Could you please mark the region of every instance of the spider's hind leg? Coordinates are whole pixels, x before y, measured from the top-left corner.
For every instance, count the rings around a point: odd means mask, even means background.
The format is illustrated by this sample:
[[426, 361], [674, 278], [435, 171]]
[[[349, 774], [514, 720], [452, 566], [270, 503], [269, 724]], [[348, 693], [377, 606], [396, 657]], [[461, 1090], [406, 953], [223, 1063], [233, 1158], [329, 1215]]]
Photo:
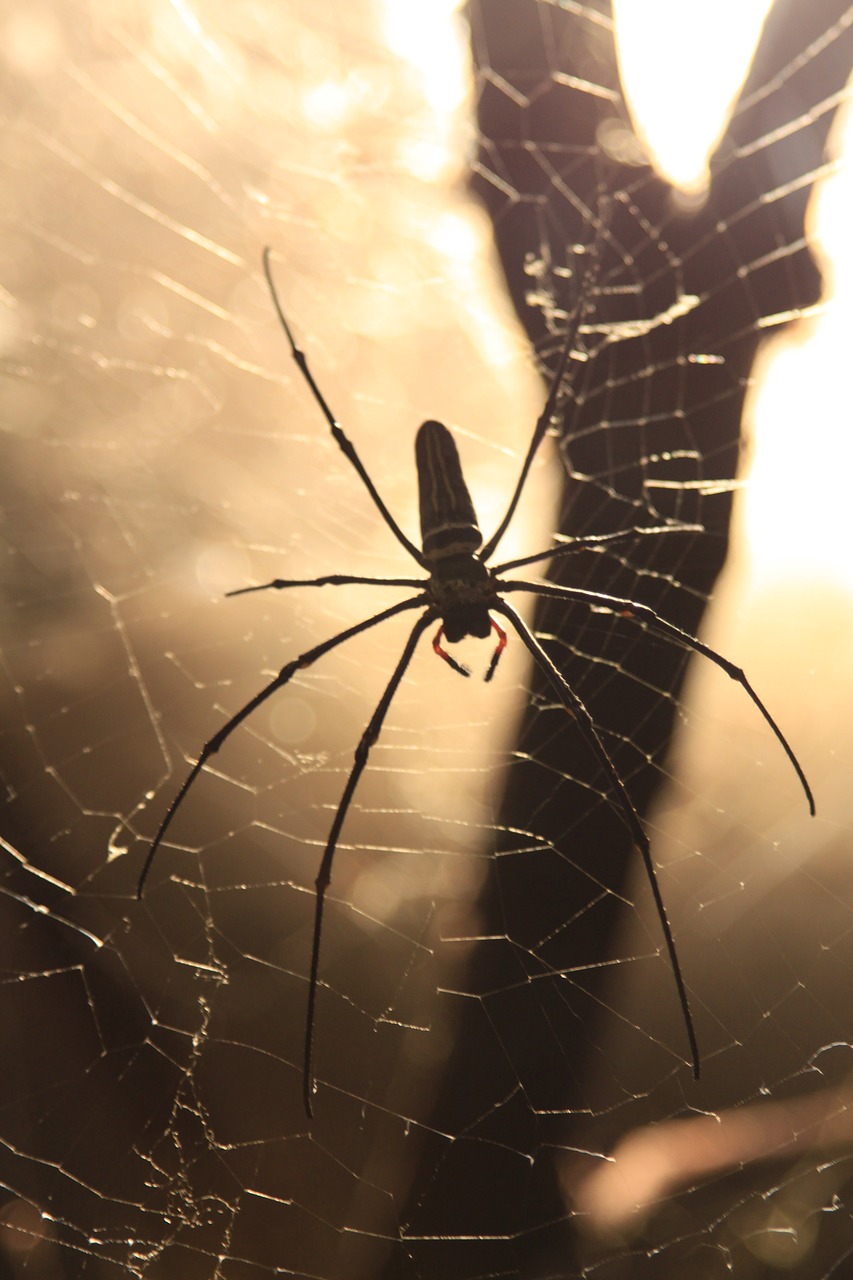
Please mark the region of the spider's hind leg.
[[561, 674], [523, 620], [505, 600], [494, 606], [507, 617], [542, 673], [548, 680], [565, 709], [573, 718], [613, 788], [613, 806], [627, 827], [642, 858], [670, 961], [689, 1044], [694, 1079], [699, 1079], [701, 1066], [698, 1045], [688, 998], [671, 928], [660, 889], [648, 839], [629, 793], [585, 705]]

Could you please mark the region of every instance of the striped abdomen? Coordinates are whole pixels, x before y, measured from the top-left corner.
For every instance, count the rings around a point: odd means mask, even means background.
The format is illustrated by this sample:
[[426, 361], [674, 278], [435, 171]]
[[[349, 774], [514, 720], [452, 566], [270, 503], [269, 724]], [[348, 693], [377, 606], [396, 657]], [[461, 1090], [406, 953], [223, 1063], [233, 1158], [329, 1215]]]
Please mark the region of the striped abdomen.
[[474, 554], [483, 542], [473, 504], [463, 476], [457, 448], [449, 430], [438, 421], [427, 421], [420, 427], [416, 439], [416, 455], [423, 554], [426, 560], [434, 562], [453, 555]]

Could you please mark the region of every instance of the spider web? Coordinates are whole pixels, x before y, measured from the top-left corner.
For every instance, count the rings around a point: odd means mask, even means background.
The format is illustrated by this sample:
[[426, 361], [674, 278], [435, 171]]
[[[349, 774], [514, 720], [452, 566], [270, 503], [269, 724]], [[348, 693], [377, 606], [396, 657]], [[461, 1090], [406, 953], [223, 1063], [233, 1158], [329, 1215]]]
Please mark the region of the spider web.
[[[2, 1048], [0, 1274], [12, 1277], [633, 1276], [843, 1275], [851, 1245], [848, 843], [850, 628], [848, 501], [843, 272], [807, 252], [804, 217], [815, 183], [835, 178], [835, 246], [846, 240], [850, 206], [826, 144], [853, 59], [853, 12], [840, 2], [776, 7], [716, 158], [707, 202], [680, 203], [640, 157], [622, 105], [608, 6], [478, 0], [462, 23], [449, 6], [128, 4], [11, 6], [4, 18], [4, 439]], [[567, 324], [580, 319], [562, 413], [495, 560], [509, 560], [568, 536], [674, 523], [702, 526], [564, 559], [556, 580], [645, 603], [743, 665], [800, 755], [818, 799], [811, 821], [792, 769], [741, 688], [608, 609], [544, 607], [527, 616], [592, 713], [649, 834], [697, 1025], [704, 1071], [694, 1083], [672, 977], [638, 856], [585, 742], [512, 642], [490, 686], [484, 645], [462, 646], [476, 677], [463, 683], [422, 644], [390, 711], [344, 828], [329, 893], [320, 969], [314, 1122], [302, 1110], [301, 1074], [315, 874], [356, 745], [406, 640], [405, 618], [368, 632], [303, 671], [210, 761], [169, 832], [141, 904], [133, 896], [149, 840], [204, 742], [295, 655], [399, 598], [377, 587], [222, 595], [247, 583], [339, 572], [400, 576], [414, 571], [336, 446], [289, 357], [259, 267], [267, 243], [286, 311], [319, 382], [400, 526], [416, 539], [413, 433], [426, 416], [452, 427], [486, 537], [505, 511]], [[751, 401], [753, 483], [729, 520], [745, 472], [740, 417], [760, 341], [788, 325], [798, 342], [764, 401]]]

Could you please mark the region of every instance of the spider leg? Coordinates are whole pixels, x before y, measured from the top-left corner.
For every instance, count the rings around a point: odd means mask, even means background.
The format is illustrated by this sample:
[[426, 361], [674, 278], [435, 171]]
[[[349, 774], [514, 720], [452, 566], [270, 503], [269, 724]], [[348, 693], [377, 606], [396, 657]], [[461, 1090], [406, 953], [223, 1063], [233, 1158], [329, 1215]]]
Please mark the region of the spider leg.
[[303, 1078], [303, 1094], [305, 1109], [309, 1119], [313, 1117], [312, 1099], [315, 1088], [313, 1069], [313, 1048], [321, 936], [325, 896], [331, 877], [333, 859], [342, 827], [359, 780], [368, 760], [369, 752], [380, 734], [383, 722], [395, 693], [410, 662], [420, 637], [436, 616], [430, 608], [414, 625], [395, 669], [355, 750], [355, 759], [335, 815], [315, 883], [316, 894], [315, 917], [309, 985], [305, 1040]]
[[218, 751], [234, 730], [274, 693], [288, 683], [297, 671], [303, 669], [340, 644], [399, 613], [425, 604], [425, 597], [419, 596], [399, 603], [341, 632], [298, 657], [282, 668], [278, 675], [233, 716], [226, 723], [203, 747], [198, 759], [169, 807], [151, 844], [140, 875], [137, 887], [137, 899], [141, 899], [146, 881], [158, 849], [170, 825], [192, 785], [209, 758]]
[[226, 598], [271, 589], [285, 589], [295, 587], [356, 584], [363, 585], [401, 586], [417, 588], [423, 585], [422, 580], [401, 578], [387, 578], [332, 574], [309, 580], [299, 580], [275, 579], [263, 584], [249, 586], [225, 592]]
[[484, 682], [490, 682], [493, 677], [502, 654], [507, 644], [507, 634], [492, 617], [490, 618], [491, 626], [498, 638], [498, 643], [492, 655], [488, 669], [484, 678]]
[[575, 322], [569, 329], [543, 411], [537, 421], [532, 438], [525, 457], [517, 483], [505, 515], [492, 536], [478, 554], [478, 558], [485, 562], [490, 558], [503, 536], [513, 517], [534, 458], [544, 438], [555, 411], [563, 378], [579, 326], [582, 309], [579, 307]]
[[311, 373], [304, 352], [297, 346], [278, 296], [272, 274], [270, 263], [271, 248], [267, 246], [263, 252], [263, 267], [275, 308], [291, 349], [291, 354], [329, 425], [334, 439], [362, 480], [385, 523], [397, 540], [421, 566], [425, 565], [423, 554], [402, 531], [382, 500], [358, 455], [354, 446], [338, 423]]
[[670, 960], [690, 1048], [694, 1079], [700, 1077], [700, 1057], [690, 1007], [670, 925], [659, 886], [647, 836], [628, 792], [606, 748], [586, 707], [562, 675], [519, 615], [504, 601], [492, 606], [508, 618], [539, 668], [548, 679], [565, 708], [574, 718], [580, 730], [614, 789], [619, 803], [619, 812], [626, 824], [642, 857]]
[[696, 533], [705, 532], [704, 526], [696, 524], [678, 524], [661, 526], [641, 526], [599, 535], [590, 535], [573, 538], [541, 552], [526, 556], [491, 567], [491, 573], [497, 574], [548, 559], [561, 557], [586, 549], [596, 549], [602, 546], [609, 546], [634, 539], [639, 536], [660, 535], [672, 533]]
[[488, 561], [502, 538], [513, 517], [527, 479], [530, 468], [556, 410], [564, 377], [581, 324], [590, 309], [589, 303], [584, 301], [586, 290], [594, 284], [600, 268], [600, 261], [597, 254], [592, 269], [588, 271], [581, 298], [568, 325], [559, 360], [550, 385], [545, 405], [536, 423], [517, 483], [504, 517], [491, 537], [477, 555], [482, 562]]
[[590, 608], [603, 607], [620, 616], [643, 623], [649, 631], [665, 639], [705, 656], [743, 688], [774, 734], [795, 770], [807, 799], [811, 815], [816, 814], [813, 794], [804, 772], [793, 750], [771, 714], [752, 686], [743, 670], [694, 636], [664, 619], [649, 606], [633, 601], [582, 589], [517, 581], [500, 583], [500, 591], [525, 591], [544, 597], [575, 601]]

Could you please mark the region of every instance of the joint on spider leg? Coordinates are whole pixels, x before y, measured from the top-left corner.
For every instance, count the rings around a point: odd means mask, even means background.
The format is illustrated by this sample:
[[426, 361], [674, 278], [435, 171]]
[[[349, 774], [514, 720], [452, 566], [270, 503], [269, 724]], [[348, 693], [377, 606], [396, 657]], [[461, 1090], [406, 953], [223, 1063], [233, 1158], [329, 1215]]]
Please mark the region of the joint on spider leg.
[[370, 733], [366, 733], [356, 748], [354, 755], [355, 760], [357, 764], [363, 767], [366, 763], [371, 750], [378, 740], [379, 734], [378, 729]]
[[432, 643], [433, 651], [441, 658], [457, 673], [465, 677], [469, 677], [471, 673], [469, 669], [456, 661], [444, 648], [441, 643], [442, 637], [444, 633], [444, 627], [442, 623], [437, 631]]

